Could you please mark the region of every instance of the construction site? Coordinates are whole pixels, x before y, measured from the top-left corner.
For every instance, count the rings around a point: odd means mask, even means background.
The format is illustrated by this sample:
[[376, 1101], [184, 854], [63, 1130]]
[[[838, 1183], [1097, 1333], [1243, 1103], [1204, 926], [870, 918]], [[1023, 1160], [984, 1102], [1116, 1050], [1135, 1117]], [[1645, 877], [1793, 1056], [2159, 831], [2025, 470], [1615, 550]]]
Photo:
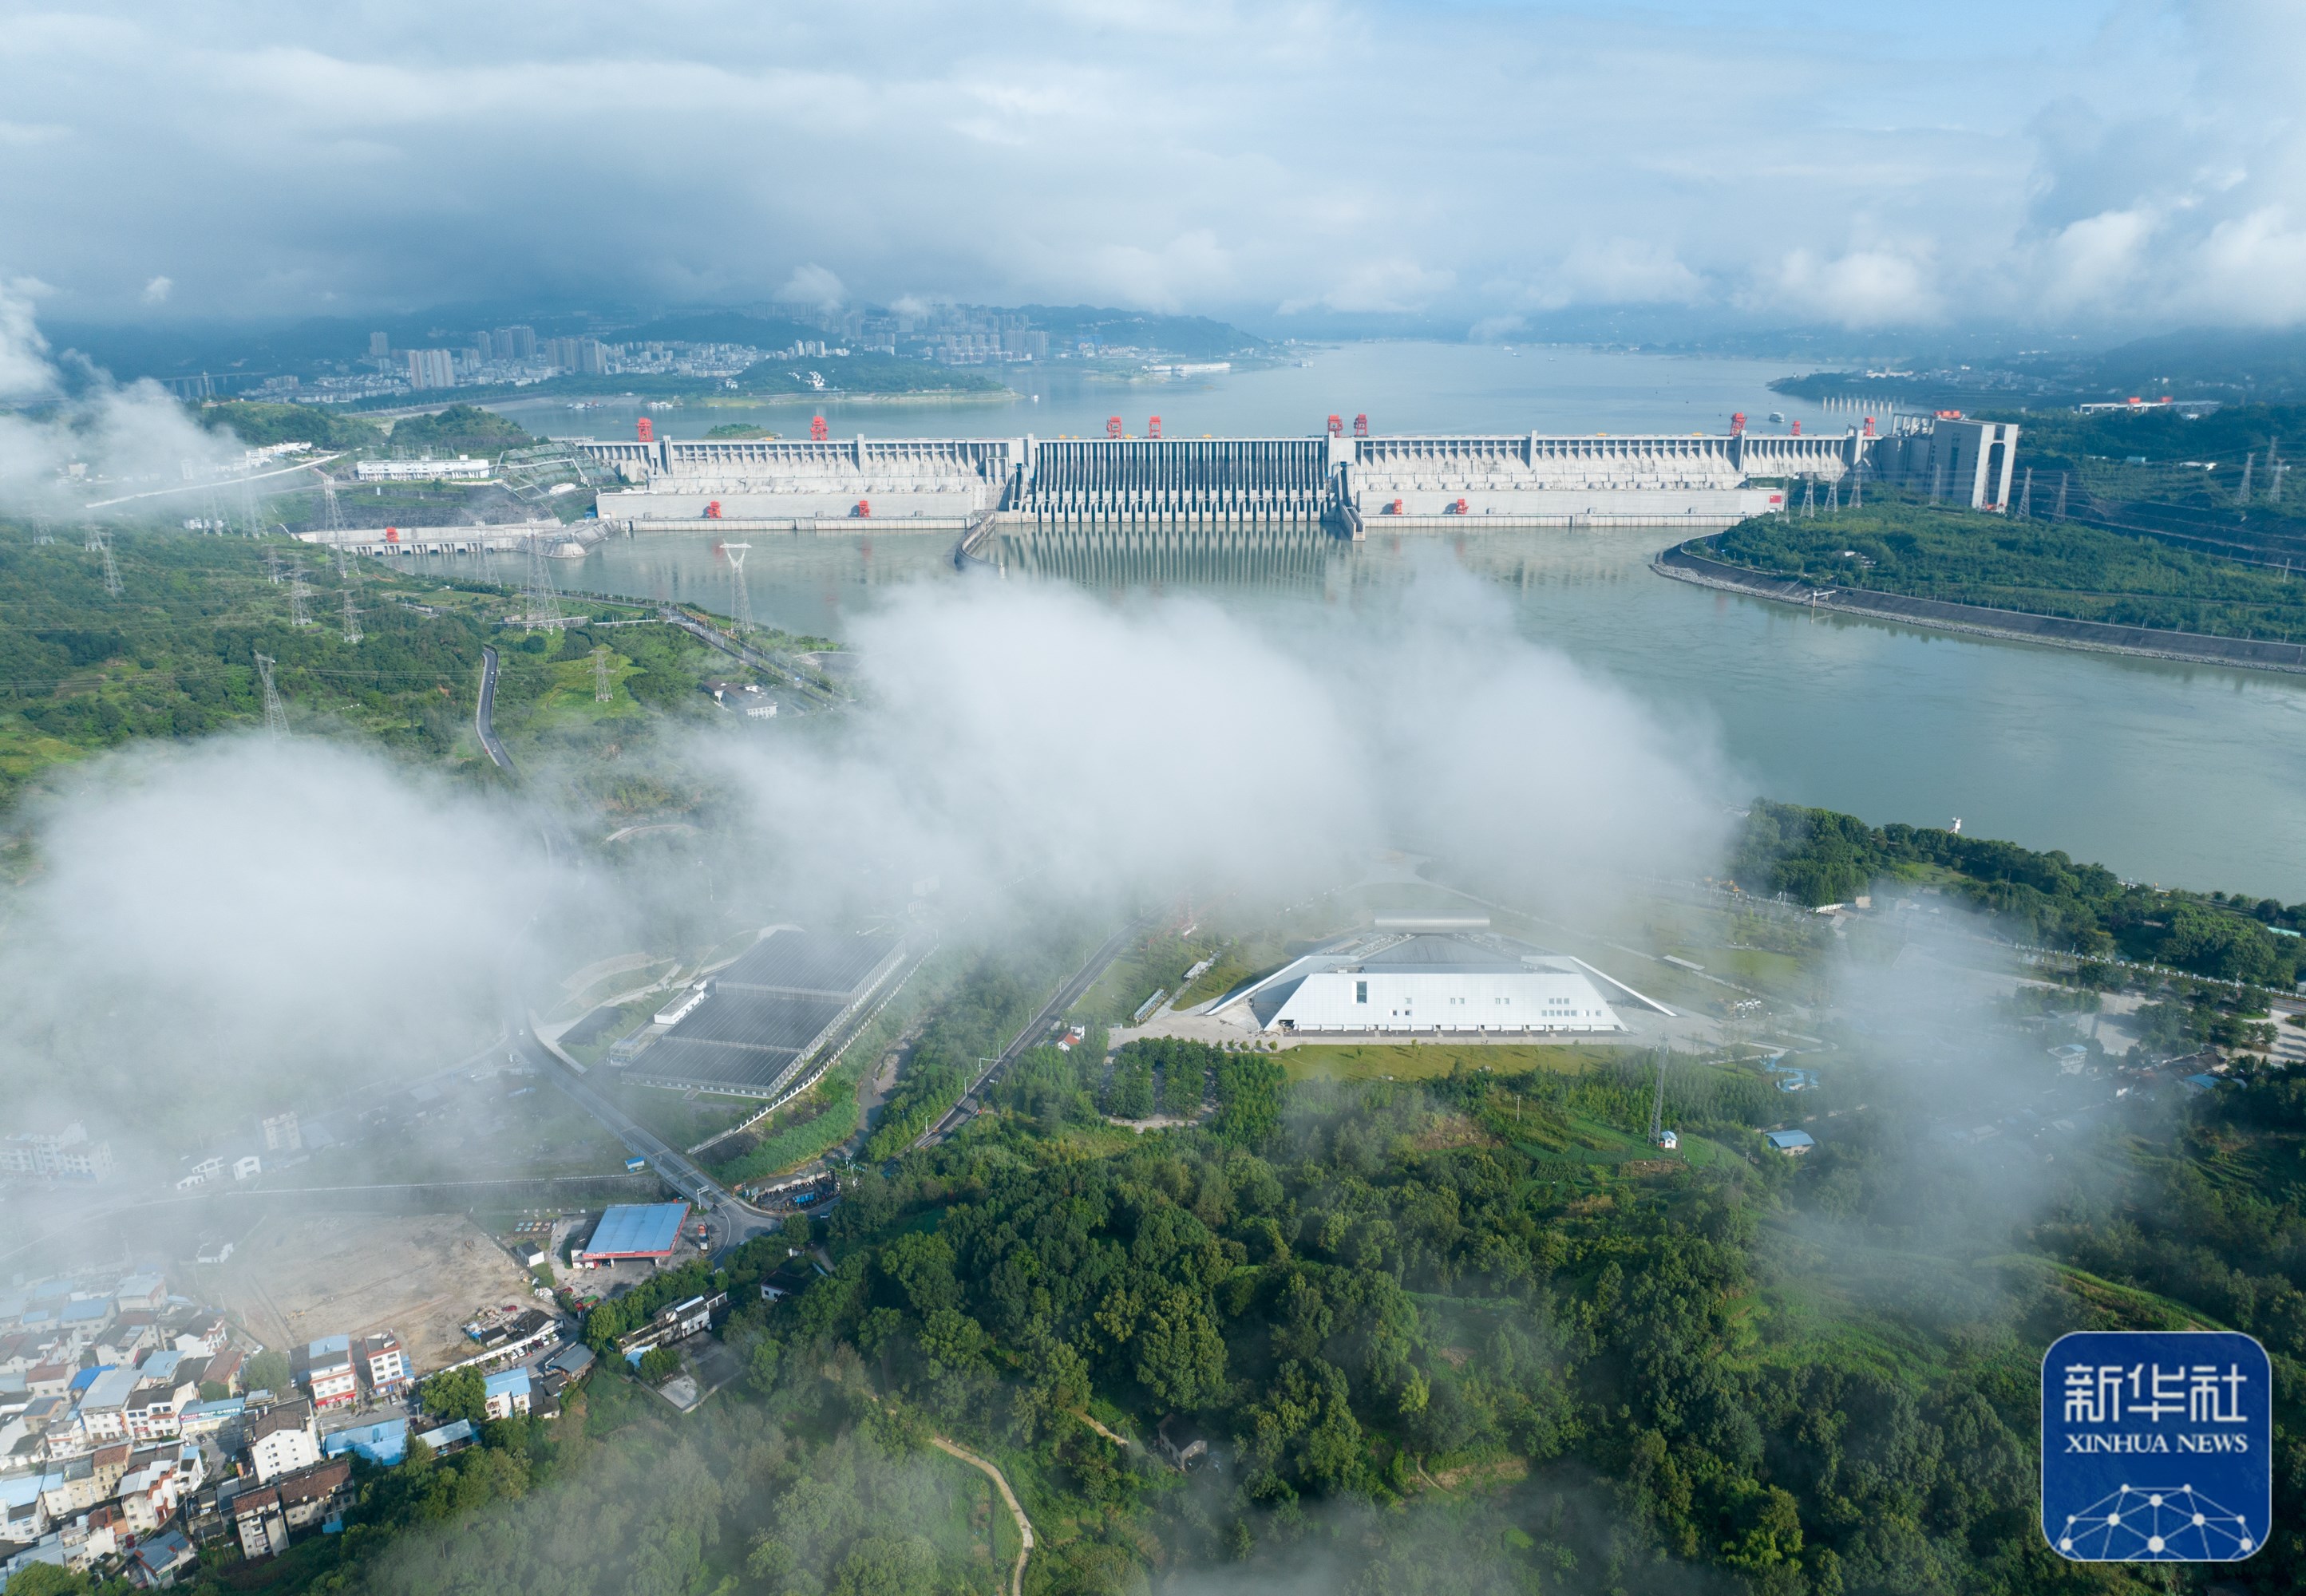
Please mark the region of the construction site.
[[274, 1348], [299, 1346], [325, 1335], [397, 1330], [413, 1369], [430, 1370], [457, 1361], [468, 1354], [470, 1339], [464, 1327], [478, 1308], [528, 1300], [535, 1284], [500, 1244], [463, 1215], [269, 1214], [252, 1229], [224, 1262], [200, 1267], [203, 1289], [252, 1334]]

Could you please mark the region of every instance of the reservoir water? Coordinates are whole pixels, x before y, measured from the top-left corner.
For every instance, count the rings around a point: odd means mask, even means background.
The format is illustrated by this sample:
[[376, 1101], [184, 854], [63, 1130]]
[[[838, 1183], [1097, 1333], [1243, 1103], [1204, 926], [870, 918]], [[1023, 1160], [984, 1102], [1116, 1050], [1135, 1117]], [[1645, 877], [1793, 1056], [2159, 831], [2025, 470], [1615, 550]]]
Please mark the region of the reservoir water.
[[[1522, 632], [1616, 682], [1676, 723], [1715, 738], [1749, 792], [1844, 810], [1879, 823], [1946, 824], [2097, 862], [2137, 880], [2306, 898], [2306, 678], [2050, 649], [1807, 612], [1663, 579], [1647, 567], [1670, 532], [1574, 530], [1372, 538], [1359, 548], [1313, 539], [1255, 560], [1106, 556], [1090, 563], [1054, 551], [1031, 562], [1044, 576], [1120, 593], [1185, 589], [1285, 624], [1292, 613], [1385, 602], [1430, 559], [1452, 561], [1507, 596]], [[1799, 366], [1563, 350], [1378, 343], [1312, 353], [1310, 366], [1245, 371], [1157, 394], [1167, 433], [1311, 432], [1327, 414], [1368, 412], [1377, 431], [1721, 431], [1733, 408], [1763, 417], [1772, 408], [1838, 432], [1849, 417], [1790, 403], [1763, 386]], [[828, 536], [750, 533], [746, 578], [756, 618], [794, 630], [839, 637], [846, 619], [899, 584], [956, 582], [949, 537], [880, 532]], [[1067, 424], [1027, 427], [1010, 406], [857, 406], [835, 423], [835, 433], [985, 435], [1102, 431], [1102, 417], [1160, 385], [1109, 386], [1074, 380], [1075, 393], [1049, 381], [1038, 412]], [[728, 565], [703, 533], [612, 540], [559, 577], [572, 586], [731, 607]], [[716, 422], [677, 412], [664, 426], [690, 436]], [[506, 406], [536, 431], [575, 431], [522, 407]], [[588, 412], [585, 431], [624, 433]], [[790, 431], [792, 410], [763, 423]]]

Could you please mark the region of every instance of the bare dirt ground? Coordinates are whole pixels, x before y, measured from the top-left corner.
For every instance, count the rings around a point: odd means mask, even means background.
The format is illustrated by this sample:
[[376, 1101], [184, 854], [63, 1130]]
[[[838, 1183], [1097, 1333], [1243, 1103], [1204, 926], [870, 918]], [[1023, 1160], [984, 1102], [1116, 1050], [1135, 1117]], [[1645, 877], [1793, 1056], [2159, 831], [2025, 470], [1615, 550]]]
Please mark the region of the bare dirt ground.
[[463, 1216], [367, 1216], [348, 1215], [269, 1216], [252, 1231], [226, 1264], [202, 1270], [203, 1283], [248, 1331], [281, 1351], [333, 1333], [357, 1336], [386, 1328], [397, 1333], [414, 1372], [421, 1375], [463, 1358], [473, 1347], [460, 1327], [483, 1306], [529, 1302], [534, 1282], [490, 1238]]

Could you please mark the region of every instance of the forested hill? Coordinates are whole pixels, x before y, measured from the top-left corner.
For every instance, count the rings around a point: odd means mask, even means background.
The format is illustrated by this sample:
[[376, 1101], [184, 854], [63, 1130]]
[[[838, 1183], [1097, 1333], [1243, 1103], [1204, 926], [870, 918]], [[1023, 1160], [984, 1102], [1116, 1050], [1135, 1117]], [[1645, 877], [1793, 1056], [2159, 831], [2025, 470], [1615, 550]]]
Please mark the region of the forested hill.
[[2112, 624], [2240, 637], [2306, 643], [2306, 576], [2098, 526], [2046, 518], [2052, 500], [2038, 496], [2035, 519], [1954, 510], [1871, 498], [1863, 508], [1810, 516], [1764, 516], [1738, 523], [1707, 542], [1707, 550], [1717, 559], [1757, 571], [1819, 584]]
[[[483, 645], [496, 641], [504, 668], [496, 699], [496, 727], [519, 748], [544, 737], [575, 747], [704, 704], [698, 683], [726, 665], [684, 633], [659, 626], [525, 632], [501, 624], [515, 602], [489, 582], [420, 576], [359, 560], [341, 576], [321, 550], [291, 541], [121, 530], [107, 534], [116, 594], [107, 579], [107, 550], [30, 526], [0, 522], [0, 816], [50, 769], [141, 740], [184, 739], [265, 724], [258, 654], [270, 659], [294, 733], [352, 737], [397, 755], [459, 769], [476, 781], [496, 780], [471, 730]], [[597, 698], [594, 648], [609, 650], [611, 696]], [[646, 611], [607, 604], [598, 613], [628, 617]], [[344, 617], [349, 597], [360, 639], [353, 642]], [[627, 775], [618, 781], [636, 794], [646, 781]]]
[[1937, 892], [1977, 911], [2014, 940], [2098, 957], [2119, 956], [2163, 964], [2211, 977], [2288, 990], [2306, 947], [2306, 905], [2218, 892], [2188, 892], [2124, 882], [2099, 865], [2078, 865], [2062, 851], [2037, 852], [2005, 841], [1899, 824], [1873, 828], [1856, 816], [1756, 799], [1748, 813], [1730, 870], [1741, 888], [1811, 906], [1849, 901], [1863, 894]]
[[[1352, 1088], [1290, 1085], [1260, 1056], [1170, 1046], [1161, 1071], [1198, 1071], [1218, 1118], [1143, 1138], [1099, 1121], [1082, 1062], [1051, 1052], [963, 1139], [848, 1181], [816, 1267], [752, 1248], [651, 1293], [730, 1288], [735, 1384], [684, 1418], [608, 1361], [559, 1421], [490, 1425], [482, 1452], [364, 1472], [350, 1533], [316, 1541], [268, 1587], [492, 1592], [725, 1592], [821, 1596], [1001, 1591], [1017, 1545], [997, 1498], [931, 1437], [993, 1460], [1013, 1484], [1036, 1530], [1025, 1589], [1047, 1595], [1306, 1588], [1379, 1596], [1550, 1592], [1995, 1596], [2168, 1591], [2159, 1570], [2065, 1564], [2033, 1523], [2040, 1351], [2067, 1328], [2228, 1325], [2260, 1336], [2282, 1369], [2276, 1540], [2225, 1577], [2241, 1592], [2293, 1591], [2302, 1573], [2297, 1360], [2306, 1353], [2298, 1174], [2306, 1093], [2256, 1078], [2212, 1097], [2107, 1105], [2058, 1131], [1969, 1139], [1981, 1094], [1919, 1091], [1912, 1060], [1863, 1050], [1843, 1056], [1809, 1108], [1823, 1146], [1799, 1162], [1771, 1154], [1755, 1131], [1784, 1117], [1784, 1099], [1755, 1067], [1678, 1058], [1665, 1071], [1675, 1156], [1641, 1147], [1652, 1076], [1648, 1059]], [[602, 1345], [645, 1302], [601, 1310]], [[1189, 1472], [1169, 1463], [1163, 1444], [1209, 1447]], [[2061, 1089], [2046, 1059], [2024, 1090]]]

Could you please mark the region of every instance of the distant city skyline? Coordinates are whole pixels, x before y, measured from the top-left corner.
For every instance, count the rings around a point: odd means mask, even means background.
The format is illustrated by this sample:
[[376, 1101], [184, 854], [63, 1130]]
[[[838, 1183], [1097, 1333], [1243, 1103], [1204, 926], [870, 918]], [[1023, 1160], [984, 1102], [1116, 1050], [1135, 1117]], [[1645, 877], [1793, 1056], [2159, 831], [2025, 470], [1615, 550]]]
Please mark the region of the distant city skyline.
[[1505, 337], [1562, 309], [1669, 305], [1714, 317], [1835, 328], [2292, 326], [2306, 318], [2306, 139], [2295, 99], [2306, 73], [2306, 11], [2270, 0], [2078, 0], [2017, 8], [1958, 0], [1920, 13], [1686, 0], [1622, 12], [1589, 4], [1021, 5], [999, 20], [885, 0], [798, 14], [706, 4], [670, 17], [581, 4], [555, 25], [430, 5], [319, 14], [268, 6], [34, 16], [11, 24], [0, 202], [17, 224], [0, 245], [0, 277], [45, 320], [113, 321], [340, 314], [456, 301], [849, 304], [1086, 303], [1248, 320], [1268, 334], [1355, 318], [1413, 317]]

